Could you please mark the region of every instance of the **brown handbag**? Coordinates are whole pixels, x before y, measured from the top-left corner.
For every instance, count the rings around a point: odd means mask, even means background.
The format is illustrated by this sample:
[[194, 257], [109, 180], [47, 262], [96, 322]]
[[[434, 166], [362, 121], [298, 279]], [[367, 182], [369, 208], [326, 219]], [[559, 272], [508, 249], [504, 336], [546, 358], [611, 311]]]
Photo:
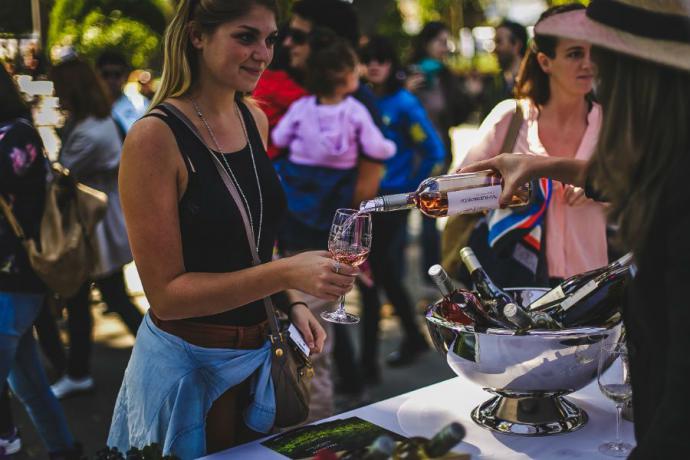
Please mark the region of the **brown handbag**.
[[45, 195], [45, 205], [40, 224], [40, 230], [38, 242], [26, 237], [24, 232], [6, 200], [0, 196], [0, 207], [14, 233], [21, 242], [27, 253], [30, 265], [36, 274], [50, 290], [64, 298], [72, 297], [90, 277], [91, 271], [97, 261], [98, 251], [93, 236], [96, 225], [104, 216], [107, 208], [107, 195], [99, 191], [78, 182], [70, 175], [68, 170], [57, 163], [52, 163], [52, 178], [47, 185]]
[[[289, 333], [286, 327], [282, 327], [276, 315], [273, 303], [270, 296], [263, 299], [270, 330], [269, 339], [271, 341], [272, 365], [271, 371], [275, 394], [276, 412], [274, 425], [278, 427], [289, 427], [305, 421], [309, 415], [310, 392], [310, 383], [314, 373], [311, 361], [289, 339]], [[220, 176], [242, 217], [243, 223], [255, 266], [261, 264], [256, 246], [254, 232], [236, 186], [216, 155], [209, 148], [209, 153]], [[203, 141], [196, 128], [179, 109], [170, 104], [164, 103], [165, 107], [174, 113]]]

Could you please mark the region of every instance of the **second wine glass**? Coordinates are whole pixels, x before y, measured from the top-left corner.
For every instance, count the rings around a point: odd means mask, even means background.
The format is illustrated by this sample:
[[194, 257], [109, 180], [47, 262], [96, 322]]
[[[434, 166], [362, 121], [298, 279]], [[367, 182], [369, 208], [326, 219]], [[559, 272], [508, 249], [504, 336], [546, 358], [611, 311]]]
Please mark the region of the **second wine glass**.
[[[345, 264], [357, 267], [365, 261], [370, 251], [372, 238], [372, 225], [370, 213], [360, 213], [355, 209], [338, 209], [335, 214], [329, 237], [328, 248], [336, 264]], [[345, 295], [339, 298], [338, 308], [333, 312], [322, 312], [321, 317], [328, 321], [341, 324], [354, 324], [359, 322], [359, 317], [345, 311], [344, 305]]]
[[602, 344], [598, 369], [598, 382], [600, 389], [605, 396], [616, 404], [617, 415], [616, 432], [616, 441], [607, 442], [599, 446], [599, 451], [606, 455], [617, 457], [627, 457], [633, 449], [631, 445], [622, 441], [621, 434], [621, 413], [623, 405], [629, 401], [632, 396], [632, 390], [628, 365], [628, 355], [625, 343]]

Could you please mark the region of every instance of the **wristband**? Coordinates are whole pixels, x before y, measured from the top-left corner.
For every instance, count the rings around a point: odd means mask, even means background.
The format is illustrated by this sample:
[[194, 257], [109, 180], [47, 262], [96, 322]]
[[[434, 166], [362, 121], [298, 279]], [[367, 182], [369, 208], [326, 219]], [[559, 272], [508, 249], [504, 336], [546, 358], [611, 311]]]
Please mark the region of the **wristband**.
[[308, 310], [309, 308], [306, 302], [302, 301], [297, 301], [290, 304], [289, 303], [288, 310], [291, 312], [294, 307], [298, 305], [304, 305]]

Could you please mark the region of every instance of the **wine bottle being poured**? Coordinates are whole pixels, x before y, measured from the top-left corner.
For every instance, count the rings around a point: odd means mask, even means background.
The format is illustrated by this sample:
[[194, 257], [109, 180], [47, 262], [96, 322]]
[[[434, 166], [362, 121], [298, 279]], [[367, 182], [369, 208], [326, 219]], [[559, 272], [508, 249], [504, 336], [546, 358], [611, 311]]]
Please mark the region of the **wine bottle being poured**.
[[[482, 171], [478, 172], [454, 174], [432, 177], [424, 180], [414, 192], [380, 196], [360, 203], [360, 210], [366, 212], [373, 212], [392, 211], [417, 208], [425, 215], [436, 218], [463, 213], [470, 213], [499, 208], [499, 200], [502, 190], [502, 177], [493, 171]], [[518, 189], [511, 202], [509, 207], [522, 206], [528, 204], [531, 196], [531, 184], [527, 183]]]

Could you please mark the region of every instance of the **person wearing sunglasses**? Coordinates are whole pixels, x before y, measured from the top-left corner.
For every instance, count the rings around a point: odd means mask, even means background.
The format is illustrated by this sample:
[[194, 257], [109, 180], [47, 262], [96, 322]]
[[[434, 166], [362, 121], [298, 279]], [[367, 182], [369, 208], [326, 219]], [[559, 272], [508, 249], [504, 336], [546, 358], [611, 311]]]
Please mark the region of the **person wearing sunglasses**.
[[[276, 51], [276, 58], [271, 67], [265, 71], [258, 83], [253, 95], [269, 118], [269, 130], [273, 130], [293, 102], [308, 94], [305, 88], [305, 76], [307, 69], [307, 63], [311, 50], [309, 43], [314, 28], [321, 27], [331, 30], [339, 36], [348, 40], [354, 49], [358, 49], [359, 33], [358, 18], [352, 5], [338, 0], [299, 0], [292, 7], [292, 15], [283, 33]], [[365, 105], [380, 128], [382, 125], [371, 94], [364, 88], [358, 88], [352, 95]], [[283, 153], [269, 139], [268, 156], [274, 160]]]

